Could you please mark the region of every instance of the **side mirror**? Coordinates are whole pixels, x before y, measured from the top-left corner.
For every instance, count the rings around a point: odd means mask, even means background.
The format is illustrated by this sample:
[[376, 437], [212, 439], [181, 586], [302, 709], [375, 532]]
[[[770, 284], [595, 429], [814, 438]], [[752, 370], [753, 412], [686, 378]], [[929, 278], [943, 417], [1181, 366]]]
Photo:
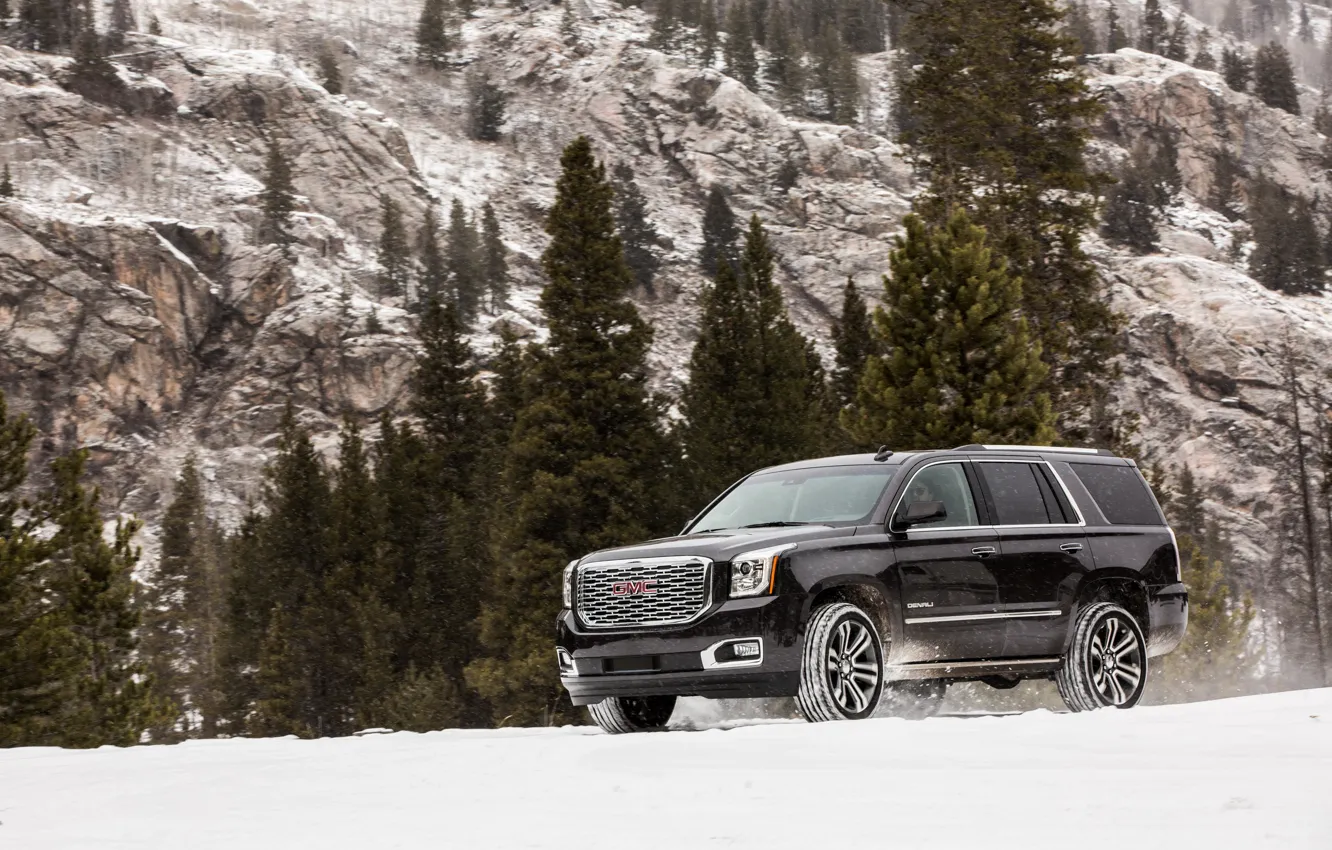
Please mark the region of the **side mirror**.
[[917, 501], [909, 504], [903, 517], [904, 524], [908, 526], [930, 522], [947, 518], [947, 512], [944, 503], [940, 501]]

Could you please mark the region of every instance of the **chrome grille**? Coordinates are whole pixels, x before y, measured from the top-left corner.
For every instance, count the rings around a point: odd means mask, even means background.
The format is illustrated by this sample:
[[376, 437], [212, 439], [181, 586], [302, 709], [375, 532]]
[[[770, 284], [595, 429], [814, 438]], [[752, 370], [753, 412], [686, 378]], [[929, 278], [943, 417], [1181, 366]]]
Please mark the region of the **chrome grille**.
[[[710, 601], [709, 560], [685, 557], [596, 563], [580, 567], [577, 572], [576, 609], [583, 622], [589, 626], [603, 628], [668, 625], [687, 623], [698, 617]], [[653, 582], [654, 593], [627, 592], [642, 582]]]

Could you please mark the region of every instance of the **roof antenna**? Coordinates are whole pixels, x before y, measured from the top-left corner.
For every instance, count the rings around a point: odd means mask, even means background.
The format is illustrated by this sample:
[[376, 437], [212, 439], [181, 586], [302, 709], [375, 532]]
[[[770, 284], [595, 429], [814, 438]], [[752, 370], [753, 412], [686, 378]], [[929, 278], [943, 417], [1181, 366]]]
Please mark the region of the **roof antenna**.
[[885, 461], [895, 453], [886, 445], [882, 445], [874, 457], [875, 462], [881, 462]]

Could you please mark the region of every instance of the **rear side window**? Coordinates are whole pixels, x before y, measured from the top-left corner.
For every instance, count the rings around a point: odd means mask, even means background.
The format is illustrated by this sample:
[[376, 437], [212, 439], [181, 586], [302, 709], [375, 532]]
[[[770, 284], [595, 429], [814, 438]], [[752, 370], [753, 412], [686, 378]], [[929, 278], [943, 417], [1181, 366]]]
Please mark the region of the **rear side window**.
[[1122, 525], [1163, 525], [1163, 519], [1147, 486], [1136, 469], [1130, 466], [1076, 463], [1070, 465], [1109, 522]]
[[[1032, 466], [1027, 463], [1006, 463], [983, 462], [975, 464], [987, 483], [997, 514], [997, 525], [1049, 525], [1052, 521]], [[1062, 518], [1056, 509], [1057, 522], [1062, 522]]]

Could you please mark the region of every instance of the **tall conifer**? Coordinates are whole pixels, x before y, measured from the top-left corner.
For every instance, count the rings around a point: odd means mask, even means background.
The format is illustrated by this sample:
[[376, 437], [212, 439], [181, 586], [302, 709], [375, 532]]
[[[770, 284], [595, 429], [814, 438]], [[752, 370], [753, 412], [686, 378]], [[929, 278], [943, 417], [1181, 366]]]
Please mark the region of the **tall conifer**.
[[841, 313], [833, 328], [833, 336], [836, 355], [835, 366], [832, 376], [832, 389], [834, 398], [839, 407], [843, 409], [854, 403], [860, 378], [868, 360], [877, 350], [871, 318], [865, 301], [859, 292], [853, 279], [849, 276], [844, 288]]
[[411, 276], [412, 265], [401, 207], [387, 195], [381, 195], [380, 235], [377, 252], [377, 261], [379, 266], [378, 287], [380, 296], [402, 296], [407, 294]]
[[492, 312], [498, 312], [505, 308], [509, 293], [508, 251], [502, 239], [499, 220], [492, 205], [488, 201], [482, 207], [480, 261], [484, 274], [485, 288], [489, 298], [489, 307]]
[[727, 35], [724, 47], [724, 54], [726, 73], [743, 84], [751, 90], [757, 90], [759, 63], [754, 47], [754, 34], [752, 26], [749, 7], [746, 0], [732, 0], [727, 18]]
[[452, 39], [449, 30], [449, 10], [447, 0], [424, 0], [419, 17], [416, 34], [417, 60], [436, 69], [445, 67], [447, 63], [447, 55], [452, 48]]
[[290, 163], [274, 135], [266, 137], [267, 149], [263, 187], [260, 197], [263, 218], [259, 234], [262, 241], [269, 244], [275, 243], [285, 245], [293, 240], [289, 232], [292, 215], [296, 206], [295, 189]]
[[515, 425], [502, 480], [512, 502], [498, 535], [497, 566], [490, 599], [481, 616], [481, 641], [490, 656], [468, 666], [467, 681], [510, 723], [549, 723], [569, 713], [550, 655], [550, 623], [560, 607], [560, 575], [567, 561], [597, 549], [643, 539], [673, 527], [679, 520], [665, 483], [673, 451], [659, 424], [663, 411], [648, 391], [646, 357], [653, 334], [626, 297], [633, 280], [614, 229], [613, 191], [585, 136], [565, 148], [555, 202], [546, 224], [551, 240], [541, 262], [548, 281], [540, 300], [551, 327], [549, 342], [534, 367], [533, 397]]
[[476, 316], [480, 308], [485, 289], [485, 282], [479, 262], [478, 237], [461, 200], [455, 198], [451, 207], [445, 242], [445, 257], [449, 273], [450, 287], [463, 321], [470, 323]]
[[1295, 115], [1300, 115], [1299, 95], [1289, 54], [1283, 46], [1273, 40], [1256, 52], [1253, 68], [1254, 78], [1254, 93], [1267, 105], [1281, 109]]
[[884, 279], [884, 305], [874, 314], [878, 342], [885, 354], [871, 358], [859, 385], [855, 409], [843, 414], [843, 423], [861, 445], [886, 444], [900, 450], [975, 443], [1048, 444], [1055, 436], [1050, 400], [1041, 390], [1047, 371], [1025, 319], [1018, 316], [1022, 286], [988, 244], [984, 230], [972, 224], [964, 211], [956, 210], [943, 227], [930, 228], [914, 214], [906, 219], [906, 237], [899, 237], [890, 259], [891, 273]]
[[453, 299], [449, 289], [448, 269], [439, 243], [438, 224], [433, 203], [426, 208], [420, 235], [420, 270], [418, 282], [418, 297], [424, 305], [433, 300]]
[[646, 199], [635, 181], [633, 169], [627, 163], [620, 163], [614, 168], [617, 225], [624, 247], [626, 261], [634, 275], [636, 283], [649, 295], [654, 294], [654, 279], [661, 262], [654, 249], [659, 237], [655, 227], [649, 218]]
[[729, 263], [738, 269], [738, 250], [739, 230], [725, 191], [720, 185], [714, 185], [710, 190], [707, 198], [702, 225], [703, 244], [700, 254], [700, 262], [703, 270], [709, 277], [715, 277], [723, 263]]

